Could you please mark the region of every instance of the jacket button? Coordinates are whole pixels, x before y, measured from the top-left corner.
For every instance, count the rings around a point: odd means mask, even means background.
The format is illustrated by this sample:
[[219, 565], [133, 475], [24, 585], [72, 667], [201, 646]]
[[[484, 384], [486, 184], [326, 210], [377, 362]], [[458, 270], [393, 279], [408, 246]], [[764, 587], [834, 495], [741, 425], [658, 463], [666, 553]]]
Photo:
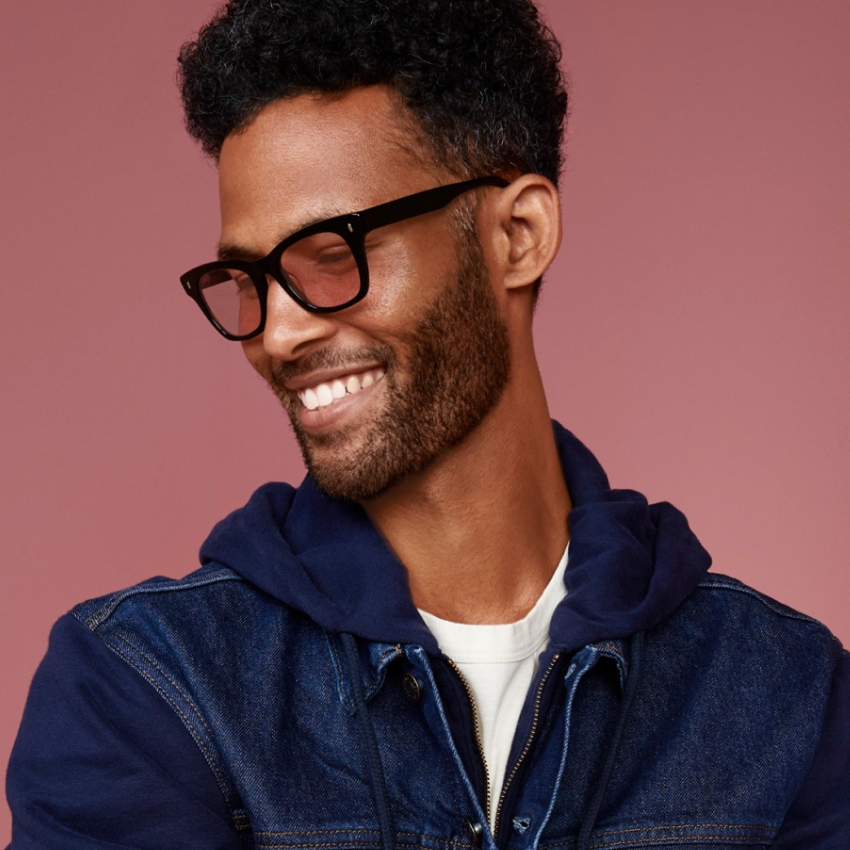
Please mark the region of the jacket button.
[[408, 672], [403, 675], [402, 686], [403, 692], [405, 697], [410, 703], [415, 704], [420, 701], [422, 693], [422, 684], [412, 673]]
[[465, 823], [471, 837], [476, 847], [480, 847], [482, 842], [484, 831], [483, 827], [481, 823], [471, 821], [470, 819], [466, 819]]

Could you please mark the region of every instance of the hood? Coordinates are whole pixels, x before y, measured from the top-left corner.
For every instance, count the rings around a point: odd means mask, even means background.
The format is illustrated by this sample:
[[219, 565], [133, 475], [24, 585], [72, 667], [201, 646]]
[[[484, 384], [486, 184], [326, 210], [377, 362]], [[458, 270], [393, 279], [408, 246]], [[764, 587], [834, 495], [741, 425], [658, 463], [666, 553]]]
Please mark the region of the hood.
[[[276, 482], [259, 488], [246, 505], [217, 524], [201, 548], [201, 564], [216, 563], [230, 568], [268, 594], [304, 613], [328, 631], [351, 633], [372, 641], [421, 645], [430, 654], [438, 653], [436, 641], [422, 620], [411, 600], [406, 573], [359, 505], [325, 497], [308, 475], [298, 489]], [[570, 652], [594, 641], [627, 637], [637, 631], [652, 627], [672, 613], [700, 582], [712, 561], [691, 530], [684, 515], [667, 502], [650, 505], [640, 493], [628, 490], [612, 490], [601, 466], [585, 446], [567, 430], [553, 423], [565, 479], [574, 507], [569, 516], [570, 552], [565, 578], [568, 594], [556, 611], [550, 630], [553, 648]]]

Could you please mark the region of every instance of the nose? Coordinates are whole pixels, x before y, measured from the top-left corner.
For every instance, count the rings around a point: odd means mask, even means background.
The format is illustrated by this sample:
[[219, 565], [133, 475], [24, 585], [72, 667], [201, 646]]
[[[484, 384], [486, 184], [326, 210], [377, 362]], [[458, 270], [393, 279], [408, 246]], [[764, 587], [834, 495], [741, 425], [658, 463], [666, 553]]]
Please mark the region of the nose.
[[304, 355], [317, 343], [324, 343], [333, 336], [337, 328], [335, 314], [322, 314], [310, 312], [300, 306], [275, 280], [270, 280], [267, 297], [267, 310], [265, 326], [262, 337], [264, 347], [267, 354], [276, 359], [290, 361]]

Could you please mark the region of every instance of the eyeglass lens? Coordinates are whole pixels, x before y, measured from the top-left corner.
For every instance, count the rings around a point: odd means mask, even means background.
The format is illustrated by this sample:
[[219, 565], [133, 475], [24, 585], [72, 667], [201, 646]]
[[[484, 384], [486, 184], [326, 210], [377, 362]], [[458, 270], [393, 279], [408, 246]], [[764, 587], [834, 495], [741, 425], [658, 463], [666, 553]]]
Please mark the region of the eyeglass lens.
[[[341, 235], [331, 232], [320, 232], [306, 236], [287, 247], [280, 257], [280, 273], [289, 285], [303, 300], [316, 307], [335, 307], [347, 303], [359, 294], [361, 286], [360, 270], [350, 247]], [[243, 336], [254, 332], [261, 324], [262, 308], [256, 287], [247, 272], [236, 269], [219, 268], [202, 274], [198, 284], [200, 293], [216, 321], [229, 333], [236, 336]]]

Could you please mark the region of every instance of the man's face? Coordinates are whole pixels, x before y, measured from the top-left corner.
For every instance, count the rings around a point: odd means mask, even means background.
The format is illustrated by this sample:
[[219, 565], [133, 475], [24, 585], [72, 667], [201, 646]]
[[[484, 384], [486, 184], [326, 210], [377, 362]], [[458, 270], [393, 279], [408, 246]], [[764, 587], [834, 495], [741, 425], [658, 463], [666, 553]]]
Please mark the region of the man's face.
[[[319, 315], [302, 310], [275, 282], [270, 288], [266, 328], [262, 335], [243, 344], [248, 359], [274, 390], [288, 413], [308, 468], [318, 485], [335, 498], [366, 500], [421, 470], [471, 432], [498, 401], [510, 373], [510, 344], [469, 214], [459, 214], [460, 201], [451, 208], [376, 230], [367, 239], [371, 289], [363, 301], [339, 313]], [[269, 105], [245, 131], [227, 138], [221, 154], [222, 243], [241, 247], [246, 256], [262, 256], [288, 234], [313, 221], [358, 210], [458, 179], [426, 163], [399, 119], [399, 108], [385, 88], [372, 86], [335, 97], [306, 95]]]

